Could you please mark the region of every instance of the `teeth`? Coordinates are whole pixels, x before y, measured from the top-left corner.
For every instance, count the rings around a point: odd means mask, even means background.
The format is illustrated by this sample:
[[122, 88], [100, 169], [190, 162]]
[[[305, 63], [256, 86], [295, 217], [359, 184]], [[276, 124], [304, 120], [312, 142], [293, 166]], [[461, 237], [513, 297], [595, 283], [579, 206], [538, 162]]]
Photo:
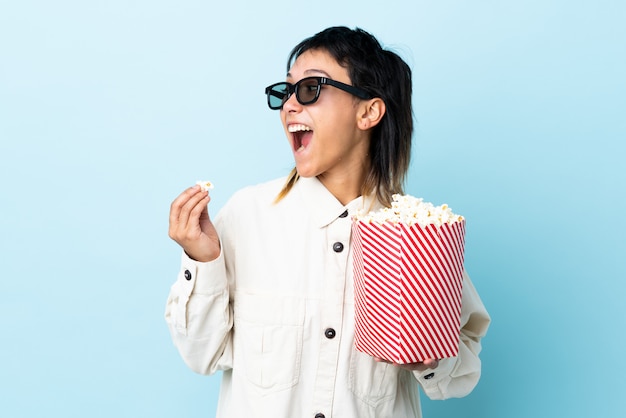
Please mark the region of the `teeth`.
[[294, 132], [305, 131], [310, 131], [311, 129], [310, 127], [300, 124], [295, 124], [293, 125], [289, 125], [288, 127], [288, 131], [292, 133]]

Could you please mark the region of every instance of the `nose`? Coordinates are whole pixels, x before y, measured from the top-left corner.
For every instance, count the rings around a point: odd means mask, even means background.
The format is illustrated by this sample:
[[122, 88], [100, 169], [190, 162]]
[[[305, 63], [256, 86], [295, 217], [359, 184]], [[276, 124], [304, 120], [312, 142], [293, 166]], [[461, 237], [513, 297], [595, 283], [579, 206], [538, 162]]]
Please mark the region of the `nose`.
[[295, 92], [290, 95], [290, 96], [284, 103], [282, 109], [283, 110], [287, 112], [297, 112], [301, 110], [302, 106], [298, 101], [297, 101]]

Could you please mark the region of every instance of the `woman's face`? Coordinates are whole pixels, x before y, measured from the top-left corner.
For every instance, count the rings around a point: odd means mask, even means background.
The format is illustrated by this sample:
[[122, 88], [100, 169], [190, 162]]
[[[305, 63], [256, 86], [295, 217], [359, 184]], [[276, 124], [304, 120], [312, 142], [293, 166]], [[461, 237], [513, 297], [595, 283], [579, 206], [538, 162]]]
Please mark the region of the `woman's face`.
[[[362, 107], [359, 100], [349, 93], [329, 85], [322, 85], [320, 95], [316, 102], [308, 105], [301, 105], [294, 94], [285, 102], [280, 113], [285, 132], [292, 149], [297, 170], [300, 176], [305, 177], [319, 176], [321, 180], [326, 179], [341, 180], [356, 179], [360, 181], [368, 165], [367, 156], [369, 145], [370, 132], [358, 128], [358, 115]], [[339, 65], [331, 55], [324, 50], [308, 50], [298, 57], [287, 75], [286, 81], [293, 84], [306, 77], [322, 76], [351, 85], [347, 70]]]

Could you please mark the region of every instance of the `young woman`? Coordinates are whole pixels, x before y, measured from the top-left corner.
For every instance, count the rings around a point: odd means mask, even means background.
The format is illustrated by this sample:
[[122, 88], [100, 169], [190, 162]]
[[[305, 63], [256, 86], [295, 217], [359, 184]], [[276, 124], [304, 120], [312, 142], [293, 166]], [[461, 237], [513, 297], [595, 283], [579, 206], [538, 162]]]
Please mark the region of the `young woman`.
[[289, 56], [286, 80], [266, 88], [269, 107], [278, 111], [297, 166], [288, 177], [240, 190], [229, 200], [213, 222], [208, 215], [209, 194], [197, 186], [187, 189], [171, 204], [169, 236], [183, 247], [182, 267], [167, 301], [166, 318], [174, 341], [187, 365], [198, 373], [208, 374], [223, 370], [217, 417], [300, 417], [319, 418], [342, 417], [420, 417], [418, 386], [432, 399], [464, 396], [472, 390], [480, 377], [480, 339], [486, 332], [490, 320], [468, 276], [464, 276], [461, 342], [458, 357], [405, 365], [387, 364], [354, 349], [354, 304], [351, 238], [351, 215], [363, 208], [374, 210], [390, 204], [391, 194], [400, 193], [409, 164], [412, 125], [410, 68], [394, 53], [384, 49], [374, 37], [362, 30], [333, 26], [298, 44]]

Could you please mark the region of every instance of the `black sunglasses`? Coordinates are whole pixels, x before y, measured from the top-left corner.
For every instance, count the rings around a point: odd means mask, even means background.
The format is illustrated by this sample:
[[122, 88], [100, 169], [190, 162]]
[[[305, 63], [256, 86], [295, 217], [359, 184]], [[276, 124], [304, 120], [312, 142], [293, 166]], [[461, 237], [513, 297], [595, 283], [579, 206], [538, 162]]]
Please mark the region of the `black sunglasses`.
[[374, 97], [362, 89], [337, 81], [323, 77], [308, 77], [300, 80], [294, 84], [283, 82], [276, 83], [267, 87], [265, 91], [270, 109], [277, 110], [282, 108], [284, 104], [291, 96], [295, 92], [297, 101], [302, 105], [312, 104], [318, 100], [322, 85], [329, 85], [340, 89], [362, 99], [369, 99]]

